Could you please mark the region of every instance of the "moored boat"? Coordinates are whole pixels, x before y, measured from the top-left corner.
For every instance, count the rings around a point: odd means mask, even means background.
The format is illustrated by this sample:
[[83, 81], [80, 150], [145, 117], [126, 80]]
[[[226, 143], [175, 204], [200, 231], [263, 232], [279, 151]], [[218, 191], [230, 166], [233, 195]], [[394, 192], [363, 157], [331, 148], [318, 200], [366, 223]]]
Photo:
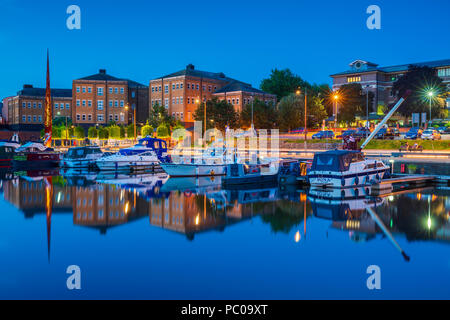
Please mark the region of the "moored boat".
[[23, 145], [15, 150], [15, 154], [13, 157], [13, 166], [17, 168], [41, 167], [54, 167], [58, 166], [61, 158], [61, 154], [55, 151], [51, 148], [45, 147], [42, 143], [38, 142], [28, 142]]
[[170, 158], [167, 153], [167, 144], [164, 140], [147, 137], [140, 140], [138, 144], [130, 148], [122, 149], [118, 153], [111, 155], [102, 157], [96, 160], [97, 167], [101, 170], [130, 170], [134, 168], [153, 168], [161, 162], [168, 162]]
[[360, 187], [381, 181], [388, 170], [389, 172], [389, 166], [385, 165], [382, 161], [373, 159], [367, 159], [362, 152], [349, 150], [332, 150], [315, 154], [312, 166], [308, 176], [308, 180], [311, 186], [316, 187], [344, 188], [355, 187]]
[[85, 147], [77, 147], [69, 149], [67, 153], [63, 156], [61, 161], [60, 166], [64, 168], [87, 168], [95, 166], [96, 160], [102, 157], [103, 153], [99, 147], [95, 146], [87, 146]]
[[275, 183], [276, 184], [278, 180], [279, 170], [279, 161], [269, 161], [271, 162], [263, 163], [250, 164], [246, 163], [238, 163], [228, 164], [226, 170], [226, 176], [222, 179], [223, 187], [231, 187], [247, 185], [255, 185], [253, 184], [263, 185]]

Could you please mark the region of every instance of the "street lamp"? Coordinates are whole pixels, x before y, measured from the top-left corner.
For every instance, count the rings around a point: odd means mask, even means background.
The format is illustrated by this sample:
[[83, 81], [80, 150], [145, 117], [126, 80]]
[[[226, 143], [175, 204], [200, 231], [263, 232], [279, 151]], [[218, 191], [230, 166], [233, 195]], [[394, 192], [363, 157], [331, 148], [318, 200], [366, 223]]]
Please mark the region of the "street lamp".
[[333, 97], [335, 104], [335, 128], [337, 128], [338, 118], [337, 119], [338, 115], [338, 108], [337, 103], [340, 98], [339, 94], [337, 93], [336, 92], [333, 96]]
[[[305, 142], [304, 140], [304, 145], [305, 151], [307, 148], [307, 89], [305, 88], [304, 94], [305, 98], [304, 107], [304, 136]], [[301, 93], [301, 89], [297, 89], [296, 94], [298, 97]]]
[[[136, 143], [137, 136], [136, 135], [137, 131], [136, 133], [136, 109], [134, 106], [133, 111], [133, 123], [134, 129], [133, 127], [134, 131], [134, 142]], [[128, 117], [129, 104], [127, 103], [125, 107], [125, 110], [127, 111], [127, 115]]]
[[433, 91], [429, 91], [428, 93], [429, 101], [429, 121], [431, 124], [432, 112], [432, 100], [434, 96], [434, 92]]

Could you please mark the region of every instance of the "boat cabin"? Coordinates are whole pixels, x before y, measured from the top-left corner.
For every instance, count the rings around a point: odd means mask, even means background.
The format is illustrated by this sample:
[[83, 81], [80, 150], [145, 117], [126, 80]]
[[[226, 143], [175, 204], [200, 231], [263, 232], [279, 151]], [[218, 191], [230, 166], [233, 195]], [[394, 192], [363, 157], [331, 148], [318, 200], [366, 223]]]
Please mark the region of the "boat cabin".
[[154, 151], [158, 157], [159, 158], [163, 157], [163, 153], [167, 153], [167, 144], [165, 140], [155, 138], [147, 137], [140, 139], [138, 143], [134, 147], [120, 150], [119, 154], [126, 155], [132, 155], [142, 153], [142, 149], [146, 149]]
[[310, 171], [320, 171], [339, 172], [343, 172], [348, 171], [352, 163], [361, 162], [365, 160], [364, 155], [360, 151], [340, 150], [333, 150], [315, 154], [312, 166]]
[[65, 159], [79, 159], [84, 158], [89, 155], [92, 154], [102, 154], [101, 148], [97, 147], [76, 147], [68, 150], [68, 151], [64, 156]]

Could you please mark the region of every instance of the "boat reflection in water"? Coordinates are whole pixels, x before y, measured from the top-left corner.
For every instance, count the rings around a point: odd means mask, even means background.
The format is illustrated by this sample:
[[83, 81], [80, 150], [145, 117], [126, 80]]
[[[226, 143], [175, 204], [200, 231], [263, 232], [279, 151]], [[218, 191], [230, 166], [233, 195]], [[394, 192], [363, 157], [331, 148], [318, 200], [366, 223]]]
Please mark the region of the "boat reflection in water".
[[[2, 175], [2, 188], [5, 199], [11, 203], [29, 219], [38, 214], [47, 214], [48, 230], [50, 230], [51, 214], [73, 214], [73, 225], [96, 229], [103, 235], [107, 234], [108, 229], [139, 220], [152, 226], [184, 234], [188, 240], [193, 240], [196, 234], [212, 231], [224, 231], [226, 227], [257, 217], [274, 232], [287, 233], [298, 230], [303, 224], [303, 238], [306, 233], [306, 220], [312, 217], [311, 224], [316, 219], [331, 221], [330, 229], [348, 232], [352, 240], [360, 242], [386, 237], [400, 250], [394, 238], [405, 237], [409, 241], [450, 241], [449, 207], [449, 191], [437, 189], [400, 190], [383, 197], [370, 197], [370, 188], [334, 190], [311, 189], [307, 191], [297, 190], [282, 190], [276, 187], [244, 190], [222, 190], [220, 177], [183, 178], [169, 178], [165, 175], [146, 174], [134, 176], [114, 173], [110, 175], [69, 170], [60, 173], [51, 170], [8, 173]], [[295, 238], [300, 239], [299, 230]]]

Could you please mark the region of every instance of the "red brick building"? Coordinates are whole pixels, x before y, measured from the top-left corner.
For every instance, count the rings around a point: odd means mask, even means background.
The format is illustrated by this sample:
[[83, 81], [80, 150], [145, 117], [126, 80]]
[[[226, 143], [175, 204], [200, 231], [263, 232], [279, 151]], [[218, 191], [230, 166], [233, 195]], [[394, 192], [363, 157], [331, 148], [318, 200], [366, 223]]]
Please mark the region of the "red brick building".
[[[373, 92], [375, 96], [374, 104], [369, 111], [376, 112], [379, 105], [386, 106], [390, 105], [395, 102], [396, 98], [392, 91], [393, 84], [397, 79], [408, 71], [409, 64], [399, 65], [395, 66], [381, 67], [374, 63], [361, 60], [356, 60], [349, 64], [349, 70], [331, 75], [333, 79], [333, 90], [337, 90], [343, 85], [351, 83], [360, 83], [363, 89]], [[443, 82], [448, 86], [450, 93], [450, 60], [441, 60], [437, 61], [415, 63], [412, 65], [423, 66], [427, 66], [436, 69], [437, 75], [442, 78]], [[450, 97], [446, 103], [446, 107], [450, 109]]]
[[74, 80], [72, 90], [72, 100], [73, 104], [72, 117], [74, 123], [80, 125], [104, 125], [112, 121], [122, 125], [126, 125], [132, 123], [133, 112], [133, 108], [136, 108], [136, 114], [137, 122], [144, 122], [148, 117], [148, 87], [130, 80], [117, 78], [107, 74], [105, 69], [100, 69], [98, 74], [93, 75]]
[[227, 77], [222, 73], [217, 73], [197, 70], [191, 63], [185, 69], [150, 81], [149, 88], [149, 102], [150, 106], [157, 104], [165, 106], [169, 114], [189, 127], [193, 125], [194, 119], [194, 113], [199, 104], [215, 97], [228, 100], [235, 105], [236, 110], [240, 111], [244, 102], [256, 95], [264, 100], [271, 101], [275, 101], [275, 96], [263, 92], [254, 88], [249, 84]]
[[[8, 112], [7, 118], [8, 120], [8, 124], [15, 125], [43, 125], [44, 121], [45, 88], [35, 88], [31, 85], [24, 85], [22, 90], [19, 91], [16, 96], [5, 99], [7, 106], [4, 106], [4, 110]], [[51, 89], [51, 93], [53, 106], [53, 118], [63, 117], [70, 117], [72, 108], [72, 90], [68, 89]]]

